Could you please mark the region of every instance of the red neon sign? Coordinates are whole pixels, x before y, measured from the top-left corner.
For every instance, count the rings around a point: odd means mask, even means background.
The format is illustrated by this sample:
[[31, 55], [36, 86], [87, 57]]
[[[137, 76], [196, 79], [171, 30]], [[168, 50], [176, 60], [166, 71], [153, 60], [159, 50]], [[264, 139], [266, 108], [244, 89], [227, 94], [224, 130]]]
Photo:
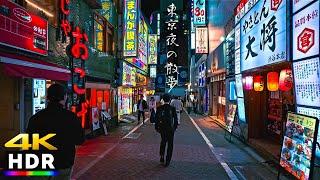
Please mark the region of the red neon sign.
[[72, 56], [78, 59], [87, 60], [89, 55], [88, 53], [88, 49], [86, 45], [84, 43], [88, 42], [88, 37], [86, 33], [81, 33], [80, 29], [78, 26], [74, 29], [76, 30], [72, 32], [72, 35], [75, 39], [75, 45], [74, 43], [71, 49]]

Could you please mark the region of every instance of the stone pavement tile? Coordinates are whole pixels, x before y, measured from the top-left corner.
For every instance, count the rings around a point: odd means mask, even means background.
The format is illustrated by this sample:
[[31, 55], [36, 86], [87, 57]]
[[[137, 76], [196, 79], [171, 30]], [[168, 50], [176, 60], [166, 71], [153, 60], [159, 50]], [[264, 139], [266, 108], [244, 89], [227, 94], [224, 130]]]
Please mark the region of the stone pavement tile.
[[179, 127], [175, 135], [172, 161], [169, 167], [165, 168], [159, 164], [159, 150], [160, 136], [154, 129], [152, 124], [148, 123], [140, 128], [134, 133], [141, 134], [138, 139], [124, 139], [109, 153], [103, 158], [80, 177], [79, 179], [214, 179], [228, 179], [228, 177], [221, 165], [211, 152], [203, 139], [191, 122], [187, 118], [186, 114], [182, 113], [182, 123]]

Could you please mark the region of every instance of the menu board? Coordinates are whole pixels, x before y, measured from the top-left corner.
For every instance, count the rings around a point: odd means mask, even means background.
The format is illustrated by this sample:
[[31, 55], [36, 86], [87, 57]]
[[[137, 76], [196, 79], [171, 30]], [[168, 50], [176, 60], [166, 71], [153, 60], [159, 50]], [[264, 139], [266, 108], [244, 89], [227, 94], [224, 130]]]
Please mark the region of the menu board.
[[34, 114], [43, 109], [45, 109], [46, 105], [46, 80], [34, 79], [33, 80], [33, 114]]
[[[320, 121], [320, 109], [315, 109], [311, 108], [303, 107], [298, 106], [297, 109], [297, 113], [306, 115], [318, 118]], [[315, 163], [320, 164], [320, 150], [318, 146], [317, 145], [315, 156], [316, 156], [315, 159]], [[318, 130], [317, 142], [320, 143], [320, 138], [319, 127]]]
[[235, 76], [236, 82], [236, 89], [237, 97], [244, 97], [243, 90], [242, 80], [242, 76], [243, 75], [239, 74]]
[[226, 125], [227, 130], [231, 133], [235, 117], [237, 106], [238, 105], [230, 104], [228, 106], [228, 111]]
[[283, 168], [298, 179], [309, 179], [310, 175], [312, 175], [314, 155], [315, 145], [315, 139], [317, 132], [318, 120], [315, 118], [302, 115], [295, 114], [289, 112], [287, 117], [286, 128], [285, 132], [281, 151], [280, 164]]
[[296, 101], [298, 105], [305, 105], [309, 106], [320, 107], [320, 67], [319, 58], [312, 58], [314, 59], [302, 60], [304, 61], [294, 62], [293, 65], [294, 73], [295, 85], [296, 97]]

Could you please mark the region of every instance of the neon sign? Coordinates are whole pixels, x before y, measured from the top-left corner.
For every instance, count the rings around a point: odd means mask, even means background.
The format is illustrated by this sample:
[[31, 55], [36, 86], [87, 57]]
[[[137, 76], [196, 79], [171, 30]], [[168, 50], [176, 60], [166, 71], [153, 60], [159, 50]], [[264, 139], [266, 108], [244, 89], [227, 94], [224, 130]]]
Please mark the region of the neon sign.
[[137, 10], [137, 1], [135, 0], [124, 0], [124, 8], [125, 6], [124, 13], [124, 56], [127, 57], [133, 56], [137, 56]]
[[148, 64], [157, 64], [157, 35], [155, 34], [150, 34], [149, 37], [149, 60]]

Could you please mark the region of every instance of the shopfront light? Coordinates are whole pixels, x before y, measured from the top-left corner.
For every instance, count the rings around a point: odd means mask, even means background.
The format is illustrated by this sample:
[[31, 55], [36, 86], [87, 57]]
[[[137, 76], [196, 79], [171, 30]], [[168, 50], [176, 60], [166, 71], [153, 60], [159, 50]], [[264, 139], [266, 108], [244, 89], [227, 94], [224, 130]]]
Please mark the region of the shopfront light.
[[264, 89], [264, 81], [263, 76], [260, 75], [254, 76], [253, 82], [254, 80], [254, 90], [257, 91], [263, 91]]
[[43, 12], [48, 16], [50, 17], [54, 17], [54, 15], [46, 10], [42, 8], [36, 4], [28, 0], [25, 1], [28, 3], [28, 4], [36, 9], [37, 9]]
[[269, 72], [267, 75], [267, 87], [269, 91], [278, 91], [279, 87], [279, 73], [277, 72]]
[[293, 86], [293, 82], [292, 71], [291, 69], [284, 69], [280, 72], [279, 83], [279, 89], [282, 91], [287, 91], [291, 90]]
[[247, 90], [252, 90], [253, 88], [253, 77], [251, 76], [246, 76], [245, 78], [244, 89]]

